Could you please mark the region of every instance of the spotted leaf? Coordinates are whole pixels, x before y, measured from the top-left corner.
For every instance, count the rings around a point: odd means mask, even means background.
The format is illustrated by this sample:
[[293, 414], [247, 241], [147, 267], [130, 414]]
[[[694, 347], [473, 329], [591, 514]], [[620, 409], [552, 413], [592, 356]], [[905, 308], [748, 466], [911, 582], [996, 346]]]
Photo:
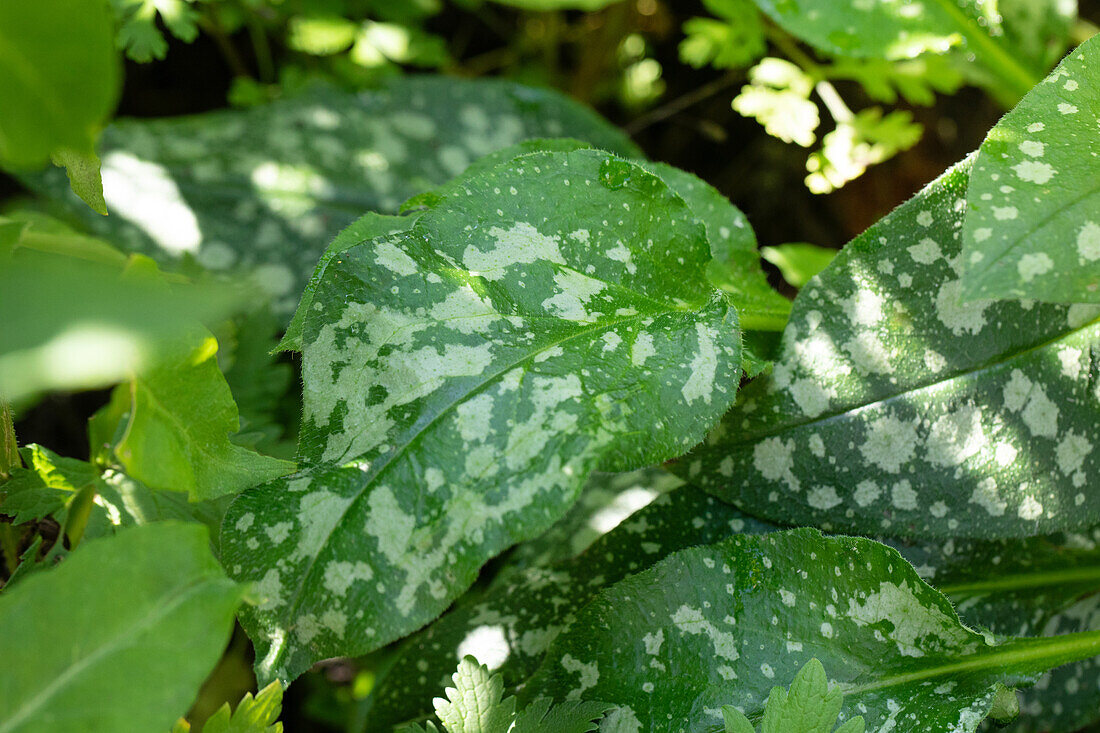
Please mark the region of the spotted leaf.
[[789, 680], [812, 658], [819, 659], [844, 695], [841, 723], [861, 714], [870, 730], [973, 732], [987, 715], [1000, 686], [1027, 683], [1049, 668], [1100, 653], [1100, 633], [997, 642], [961, 624], [949, 600], [925, 583], [894, 549], [863, 538], [826, 538], [810, 528], [761, 535], [738, 535], [712, 545], [679, 551], [648, 570], [625, 579], [599, 594], [552, 644], [537, 674], [524, 689], [526, 694], [603, 701], [619, 706], [607, 716], [626, 730], [708, 732], [722, 722], [721, 706], [732, 705], [751, 717], [762, 712], [775, 682]]
[[772, 373], [748, 386], [737, 406], [696, 453], [680, 462], [674, 470], [714, 494], [773, 521], [892, 536], [1025, 536], [1093, 525], [1100, 521], [1100, 494], [1087, 492], [1088, 477], [1100, 472], [1100, 451], [1093, 450], [1100, 427], [1100, 323], [1095, 307], [1046, 305], [1023, 301], [961, 301], [961, 228], [969, 163], [964, 161], [852, 242], [798, 294]]
[[596, 593], [632, 573], [643, 570], [675, 550], [723, 539], [735, 533], [769, 531], [773, 527], [746, 517], [737, 510], [688, 485], [659, 496], [595, 542], [583, 554], [545, 566], [505, 570], [482, 596], [461, 604], [421, 632], [406, 640], [372, 693], [369, 722], [378, 729], [431, 711], [431, 701], [456, 661], [469, 653], [501, 675], [506, 685], [513, 688], [527, 679], [537, 668], [552, 641]]
[[593, 469], [621, 470], [659, 462], [688, 450], [732, 403], [740, 375], [740, 335], [735, 311], [704, 277], [710, 254], [704, 230], [684, 203], [659, 178], [606, 152], [581, 151], [527, 155], [486, 172], [423, 214], [408, 231], [351, 248], [330, 261], [316, 289], [303, 329], [304, 415], [298, 454], [306, 471], [238, 496], [225, 518], [223, 558], [234, 576], [258, 582], [266, 600], [242, 617], [257, 647], [259, 676], [293, 678], [319, 658], [368, 652], [408, 633], [439, 615], [473, 581], [482, 563], [512, 544], [542, 532], [568, 509]]
[[[1060, 534], [1013, 540], [947, 540], [914, 545], [894, 544], [921, 576], [950, 598], [964, 622], [1003, 635], [1050, 636], [1061, 633], [1100, 630], [1100, 527], [1083, 534]], [[1100, 719], [1100, 657], [1063, 666], [1042, 676], [1033, 688], [1020, 690], [1021, 717], [1010, 729], [1014, 731], [1072, 733]]]
[[970, 298], [1033, 298], [1047, 302], [1100, 302], [1100, 162], [1100, 39], [1091, 39], [1076, 50], [994, 127], [979, 150], [968, 189], [968, 209], [963, 230], [965, 295]]
[[168, 265], [190, 256], [209, 268], [247, 273], [273, 296], [279, 314], [287, 318], [332, 232], [347, 226], [367, 210], [393, 214], [405, 199], [450, 179], [478, 157], [531, 137], [573, 136], [624, 154], [638, 154], [627, 138], [588, 109], [559, 94], [502, 81], [416, 76], [389, 81], [379, 89], [354, 95], [323, 88], [261, 107], [158, 120], [120, 120], [105, 131], [100, 144], [104, 193], [111, 217], [98, 217], [68, 191], [68, 181], [61, 169], [23, 179], [34, 189], [64, 204], [92, 231], [131, 250], [146, 253]]

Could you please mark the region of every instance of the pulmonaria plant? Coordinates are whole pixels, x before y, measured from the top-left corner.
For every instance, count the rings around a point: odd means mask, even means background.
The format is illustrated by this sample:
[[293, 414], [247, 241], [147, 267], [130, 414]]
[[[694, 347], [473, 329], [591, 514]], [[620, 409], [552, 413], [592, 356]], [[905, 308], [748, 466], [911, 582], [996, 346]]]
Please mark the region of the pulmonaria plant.
[[[469, 99], [440, 80], [401, 81], [356, 97], [330, 91], [245, 112], [119, 126], [105, 136], [105, 201], [124, 203], [95, 232], [182, 271], [164, 276], [151, 261], [33, 215], [0, 220], [0, 313], [42, 313], [41, 325], [0, 332], [0, 388], [29, 401], [37, 389], [120, 385], [89, 424], [90, 461], [66, 458], [34, 444], [15, 452], [8, 410], [0, 413], [1, 549], [8, 573], [0, 598], [0, 731], [170, 730], [223, 650], [236, 618], [253, 644], [261, 693], [218, 711], [204, 729], [276, 731], [281, 691], [319, 662], [339, 656], [370, 669], [371, 687], [356, 709], [359, 729], [429, 731], [453, 733], [608, 732], [858, 733], [865, 730], [975, 733], [988, 717], [1026, 731], [1072, 731], [1100, 720], [1100, 495], [1090, 489], [1100, 471], [1100, 254], [1096, 183], [1100, 169], [1100, 39], [1078, 47], [991, 132], [984, 145], [829, 259], [793, 247], [769, 252], [802, 287], [792, 304], [769, 286], [746, 216], [695, 176], [643, 158], [616, 130], [562, 98], [508, 84], [458, 83]], [[898, 31], [872, 50], [890, 59], [963, 41], [1021, 86], [1020, 59], [1004, 59], [977, 2], [926, 15], [959, 26], [945, 37], [873, 1], [859, 18]], [[36, 296], [27, 286], [56, 257], [96, 263], [88, 293], [132, 292], [139, 314]], [[80, 308], [132, 339], [90, 373], [49, 368], [88, 344], [66, 330]], [[862, 25], [802, 24], [791, 3], [759, 4], [791, 32], [856, 54]], [[184, 189], [203, 210], [172, 231], [139, 207], [125, 208], [126, 170], [178, 214]], [[271, 309], [206, 303], [204, 284], [248, 277], [268, 295]], [[208, 331], [189, 315], [150, 327], [188, 293], [208, 307]], [[300, 354], [301, 395], [271, 353], [281, 348]], [[279, 160], [261, 162], [249, 132], [267, 125]], [[74, 203], [56, 174], [26, 178], [38, 190]], [[345, 227], [324, 253], [304, 246], [328, 226]], [[801, 109], [810, 89], [791, 74], [789, 108]], [[358, 167], [335, 187], [318, 171], [349, 166]]]

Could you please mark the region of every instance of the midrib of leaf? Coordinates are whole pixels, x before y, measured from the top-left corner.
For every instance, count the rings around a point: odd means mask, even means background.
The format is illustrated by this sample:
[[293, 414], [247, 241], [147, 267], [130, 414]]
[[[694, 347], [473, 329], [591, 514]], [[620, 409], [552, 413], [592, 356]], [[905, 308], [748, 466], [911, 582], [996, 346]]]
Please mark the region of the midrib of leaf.
[[[591, 333], [597, 333], [622, 324], [638, 321], [665, 313], [686, 312], [675, 309], [667, 309], [662, 313], [645, 313], [605, 322], [593, 327], [584, 329], [529, 353], [500, 369], [474, 388], [462, 394], [442, 409], [398, 447], [388, 454], [381, 466], [368, 478], [326, 533], [324, 540], [317, 552], [309, 561], [295, 590], [293, 602], [287, 606], [287, 611], [281, 618], [285, 622], [296, 613], [303, 599], [302, 588], [311, 575], [322, 552], [329, 545], [332, 534], [343, 521], [345, 516], [354, 509], [366, 494], [366, 489], [370, 486], [427, 431], [439, 420], [467, 398], [487, 388], [503, 375], [545, 351]], [[282, 655], [282, 650], [274, 659], [279, 659]], [[285, 638], [281, 645], [284, 650], [286, 643]]]
[[[188, 425], [180, 420], [157, 399], [153, 390], [143, 386], [143, 391], [151, 406], [159, 413], [165, 416], [172, 424], [179, 434], [187, 436], [191, 445], [196, 447], [198, 452], [209, 459], [210, 463], [225, 465], [225, 461], [218, 457], [204, 445], [205, 441], [199, 441], [192, 435]], [[142, 381], [136, 375], [131, 381], [131, 396], [132, 404], [136, 406], [138, 385]], [[120, 444], [124, 443], [129, 436], [134, 424], [132, 415], [123, 434]], [[193, 471], [191, 471], [191, 480], [197, 487], [197, 481]], [[234, 444], [230, 443], [230, 446], [236, 448]]]
[[[1002, 79], [1011, 83], [1018, 97], [1022, 97], [1042, 80], [1034, 78], [1032, 73], [1025, 68], [972, 18], [962, 11], [956, 0], [936, 0], [937, 4], [963, 29], [963, 34], [967, 41], [977, 47], [981, 47], [981, 53], [974, 53], [980, 59], [985, 53], [987, 58], [995, 58], [1001, 69], [1007, 70], [1008, 74], [998, 74]], [[994, 65], [992, 70], [998, 70], [998, 66]]]
[[49, 684], [17, 710], [13, 716], [0, 723], [0, 733], [6, 733], [14, 729], [37, 711], [71, 681], [88, 670], [91, 666], [131, 643], [139, 635], [173, 612], [197, 593], [205, 589], [217, 576], [208, 575], [178, 587], [168, 597], [168, 602], [162, 605], [158, 603], [151, 612], [136, 623], [123, 629], [86, 656], [77, 661], [56, 677]]
[[959, 380], [967, 379], [983, 372], [1011, 362], [1016, 359], [1052, 345], [1079, 332], [1087, 330], [1100, 324], [1100, 316], [1079, 327], [1065, 331], [1055, 337], [1024, 349], [958, 372], [947, 378], [926, 383], [867, 402], [853, 405], [810, 419], [781, 424], [771, 431], [756, 433], [745, 439], [727, 444], [731, 447], [755, 443], [763, 438], [782, 434], [794, 429], [810, 425], [825, 423], [874, 406], [887, 404], [897, 399]]
[[1017, 237], [1015, 241], [996, 255], [990, 262], [986, 264], [982, 271], [989, 272], [994, 265], [1002, 260], [1010, 253], [1020, 246], [1036, 232], [1046, 225], [1050, 220], [1076, 205], [1082, 200], [1090, 196], [1100, 193], [1100, 183], [1082, 193], [1067, 204], [1047, 214]]
[[999, 576], [991, 580], [941, 585], [934, 586], [945, 595], [963, 595], [978, 594], [999, 591], [1006, 591], [1055, 586], [1067, 583], [1080, 583], [1095, 582], [1098, 590], [1100, 590], [1100, 566], [1090, 566], [1034, 573], [1022, 573]]
[[860, 694], [935, 678], [988, 669], [1002, 670], [1021, 664], [1039, 664], [1050, 668], [1100, 655], [1100, 630], [1049, 637], [1019, 639], [1005, 644], [990, 651], [959, 661], [942, 664], [907, 673], [889, 676], [863, 685], [839, 684], [845, 695]]

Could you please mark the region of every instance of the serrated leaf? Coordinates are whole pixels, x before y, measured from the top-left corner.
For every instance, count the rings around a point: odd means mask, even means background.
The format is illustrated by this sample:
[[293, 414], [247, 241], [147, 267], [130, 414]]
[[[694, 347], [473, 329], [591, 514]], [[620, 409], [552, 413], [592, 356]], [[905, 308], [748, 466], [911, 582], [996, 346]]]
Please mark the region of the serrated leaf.
[[603, 716], [610, 707], [598, 702], [566, 701], [551, 707], [552, 701], [547, 698], [540, 698], [529, 705], [517, 715], [511, 733], [541, 733], [549, 731], [556, 733], [589, 733], [598, 729], [597, 721]]
[[859, 112], [850, 119], [840, 121], [834, 130], [824, 136], [821, 149], [811, 154], [807, 161], [808, 176], [804, 179], [811, 192], [820, 194], [832, 192], [863, 174], [869, 166], [878, 164], [911, 147], [919, 141], [924, 128], [912, 121], [912, 115], [908, 111], [896, 110], [883, 116], [881, 108], [869, 108]]
[[244, 493], [225, 518], [223, 557], [235, 576], [261, 582], [269, 600], [241, 617], [259, 651], [259, 675], [293, 678], [319, 657], [366, 652], [418, 628], [436, 616], [472, 582], [481, 564], [510, 545], [538, 534], [569, 509], [590, 471], [651, 464], [685, 451], [732, 401], [740, 374], [740, 336], [735, 312], [704, 277], [710, 251], [703, 228], [664, 183], [639, 167], [606, 153], [584, 150], [525, 156], [483, 174], [421, 216], [408, 232], [351, 248], [327, 266], [305, 322], [303, 344], [304, 417], [299, 450], [305, 473]]
[[173, 36], [189, 44], [198, 36], [198, 13], [189, 6], [196, 0], [110, 0], [121, 25], [117, 41], [119, 47], [125, 50], [128, 57], [140, 63], [146, 63], [156, 59], [164, 59], [167, 49], [167, 42], [157, 26], [158, 17]]
[[739, 68], [747, 66], [764, 54], [766, 47], [761, 17], [750, 0], [731, 0], [721, 3], [710, 3], [707, 8], [722, 19], [697, 17], [688, 19], [683, 25], [684, 38], [679, 47], [680, 60], [698, 69], [708, 64], [718, 68]]
[[767, 57], [749, 71], [750, 84], [743, 87], [732, 103], [733, 109], [743, 115], [756, 118], [769, 134], [786, 142], [794, 142], [804, 147], [812, 145], [815, 139], [814, 132], [820, 122], [818, 106], [808, 98], [813, 89], [813, 81], [799, 67], [784, 59]]
[[871, 730], [949, 730], [972, 733], [987, 714], [999, 684], [1024, 684], [1046, 669], [1100, 653], [1100, 632], [1065, 636], [1054, 639], [1011, 639], [999, 644], [961, 624], [948, 600], [921, 580], [912, 567], [890, 548], [867, 539], [824, 537], [814, 530], [802, 529], [762, 535], [739, 535], [709, 546], [683, 550], [604, 591], [578, 613], [575, 622], [555, 640], [537, 674], [525, 688], [527, 694], [609, 701], [618, 706], [618, 718], [648, 731], [705, 731], [722, 720], [721, 705], [732, 705], [746, 711], [760, 712], [776, 679], [791, 679], [811, 656], [820, 659], [845, 695], [840, 717], [846, 720], [859, 712]]
[[227, 702], [220, 708], [203, 724], [203, 733], [283, 733], [283, 724], [277, 721], [281, 711], [283, 691], [282, 684], [276, 681], [269, 684], [254, 696], [247, 692], [232, 713]]
[[225, 648], [242, 590], [226, 578], [210, 552], [207, 530], [195, 525], [160, 523], [127, 530], [114, 537], [85, 543], [60, 566], [26, 579], [0, 597], [0, 653], [8, 666], [20, 673], [0, 675], [0, 729], [7, 733], [47, 730], [58, 733], [97, 731], [166, 731], [189, 706], [198, 688]]
[[217, 343], [210, 334], [200, 332], [178, 344], [152, 367], [143, 370], [128, 383], [118, 387], [114, 398], [129, 402], [121, 439], [113, 447], [114, 455], [127, 473], [151, 488], [186, 492], [196, 501], [235, 493], [294, 471], [294, 463], [265, 456], [230, 442], [229, 436], [239, 429], [237, 410], [228, 385], [216, 362]]
[[870, 0], [854, 10], [849, 0], [755, 0], [756, 5], [787, 31], [817, 48], [832, 55], [900, 60], [915, 57], [924, 52], [943, 53], [955, 47], [973, 55], [978, 64], [989, 69], [1015, 94], [1022, 95], [1033, 85], [1043, 70], [1038, 61], [1022, 57], [1000, 38], [1003, 32], [995, 9], [980, 0], [932, 0], [916, 5], [884, 0]]
[[964, 79], [949, 57], [929, 54], [924, 54], [915, 58], [896, 61], [889, 61], [879, 58], [840, 58], [828, 66], [826, 73], [829, 79], [846, 79], [858, 82], [867, 94], [876, 101], [892, 104], [897, 102], [899, 96], [912, 105], [930, 106], [935, 103], [936, 93], [952, 94], [962, 86]]
[[10, 479], [0, 484], [0, 512], [12, 517], [12, 524], [20, 524], [50, 516], [64, 508], [80, 490], [98, 482], [98, 472], [88, 463], [74, 459], [62, 457], [37, 444], [31, 444], [20, 448], [20, 453], [27, 468], [18, 467], [13, 470]]
[[278, 360], [277, 347], [279, 335], [283, 330], [283, 320], [275, 316], [265, 304], [231, 322], [231, 344], [229, 349], [219, 350], [219, 356], [226, 351], [229, 363], [223, 367], [224, 375], [239, 413], [241, 429], [234, 439], [236, 443], [267, 454], [277, 453], [277, 457], [288, 457], [293, 451], [293, 444], [283, 434], [294, 430], [294, 417], [301, 407], [297, 395], [290, 394], [293, 375], [292, 365]]
[[[832, 733], [843, 704], [843, 694], [838, 687], [830, 685], [823, 666], [816, 658], [812, 658], [796, 674], [788, 691], [781, 687], [774, 687], [769, 696], [761, 729], [761, 733]], [[854, 718], [844, 724], [844, 729], [857, 728], [862, 731], [862, 719]]]
[[532, 137], [572, 136], [626, 155], [640, 155], [628, 138], [585, 107], [557, 93], [498, 80], [462, 80], [448, 77], [412, 76], [388, 80], [377, 90], [354, 94], [323, 88], [254, 108], [156, 120], [120, 120], [105, 131], [100, 144], [105, 200], [113, 215], [99, 218], [67, 191], [68, 184], [60, 170], [23, 178], [30, 187], [67, 207], [89, 230], [131, 250], [145, 253], [167, 265], [192, 256], [207, 268], [245, 273], [271, 295], [277, 315], [289, 317], [330, 232], [346, 227], [367, 211], [394, 213], [403, 201], [458, 174], [480, 156]]
[[1097, 118], [1100, 113], [1100, 38], [1083, 43], [991, 130], [978, 153], [967, 194], [968, 207], [963, 231], [964, 295], [968, 298], [1030, 298], [1051, 302], [1100, 303], [1100, 190], [1095, 182], [1100, 178], [1100, 139], [1097, 134]]
[[446, 698], [437, 698], [434, 703], [436, 713], [442, 722], [447, 733], [508, 733], [514, 718], [516, 701], [513, 697], [503, 699], [503, 683], [499, 675], [495, 675], [471, 657], [465, 657], [459, 663], [457, 671], [452, 676], [454, 687], [445, 689]]
[[[0, 63], [0, 99], [4, 99], [4, 110], [0, 120], [0, 165], [18, 170], [32, 169], [48, 164], [51, 155], [63, 148], [91, 152], [99, 129], [113, 110], [119, 87], [119, 64], [113, 45], [113, 27], [105, 3], [80, 0], [53, 0], [47, 3], [36, 0], [6, 0], [0, 7], [0, 47], [5, 48]], [[60, 187], [69, 187], [61, 171]]]
[[660, 495], [595, 542], [584, 553], [547, 566], [505, 568], [483, 595], [459, 604], [436, 622], [406, 640], [374, 689], [368, 722], [379, 729], [430, 711], [430, 702], [442, 683], [439, 674], [425, 674], [425, 670], [446, 670], [467, 653], [492, 666], [511, 689], [526, 680], [537, 668], [551, 642], [598, 591], [623, 578], [644, 569], [675, 550], [723, 539], [735, 533], [769, 531], [775, 528], [747, 517], [689, 485]]
[[1086, 477], [1100, 470], [1100, 453], [1092, 450], [1100, 427], [1096, 374], [1100, 372], [1100, 319], [1090, 306], [1067, 307], [1015, 301], [961, 303], [960, 234], [969, 161], [952, 169], [847, 246], [830, 265], [799, 293], [772, 373], [749, 384], [737, 406], [699, 450], [674, 466], [679, 475], [756, 515], [776, 521], [895, 536], [1024, 536], [1095, 525], [1100, 519], [1100, 496], [1086, 491]]

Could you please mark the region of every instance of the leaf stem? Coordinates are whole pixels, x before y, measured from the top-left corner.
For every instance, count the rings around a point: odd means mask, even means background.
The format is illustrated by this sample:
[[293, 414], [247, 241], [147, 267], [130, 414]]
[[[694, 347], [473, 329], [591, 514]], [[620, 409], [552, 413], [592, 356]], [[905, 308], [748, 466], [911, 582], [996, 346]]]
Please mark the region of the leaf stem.
[[21, 465], [17, 449], [18, 445], [14, 428], [13, 413], [10, 404], [6, 401], [0, 398], [0, 479], [7, 479], [10, 475], [10, 470]]
[[1001, 576], [988, 580], [936, 586], [941, 593], [952, 596], [972, 595], [996, 591], [1017, 590], [1044, 587], [1059, 587], [1066, 584], [1093, 583], [1100, 589], [1100, 565], [1089, 567], [1078, 567], [1041, 573], [1029, 573]]

